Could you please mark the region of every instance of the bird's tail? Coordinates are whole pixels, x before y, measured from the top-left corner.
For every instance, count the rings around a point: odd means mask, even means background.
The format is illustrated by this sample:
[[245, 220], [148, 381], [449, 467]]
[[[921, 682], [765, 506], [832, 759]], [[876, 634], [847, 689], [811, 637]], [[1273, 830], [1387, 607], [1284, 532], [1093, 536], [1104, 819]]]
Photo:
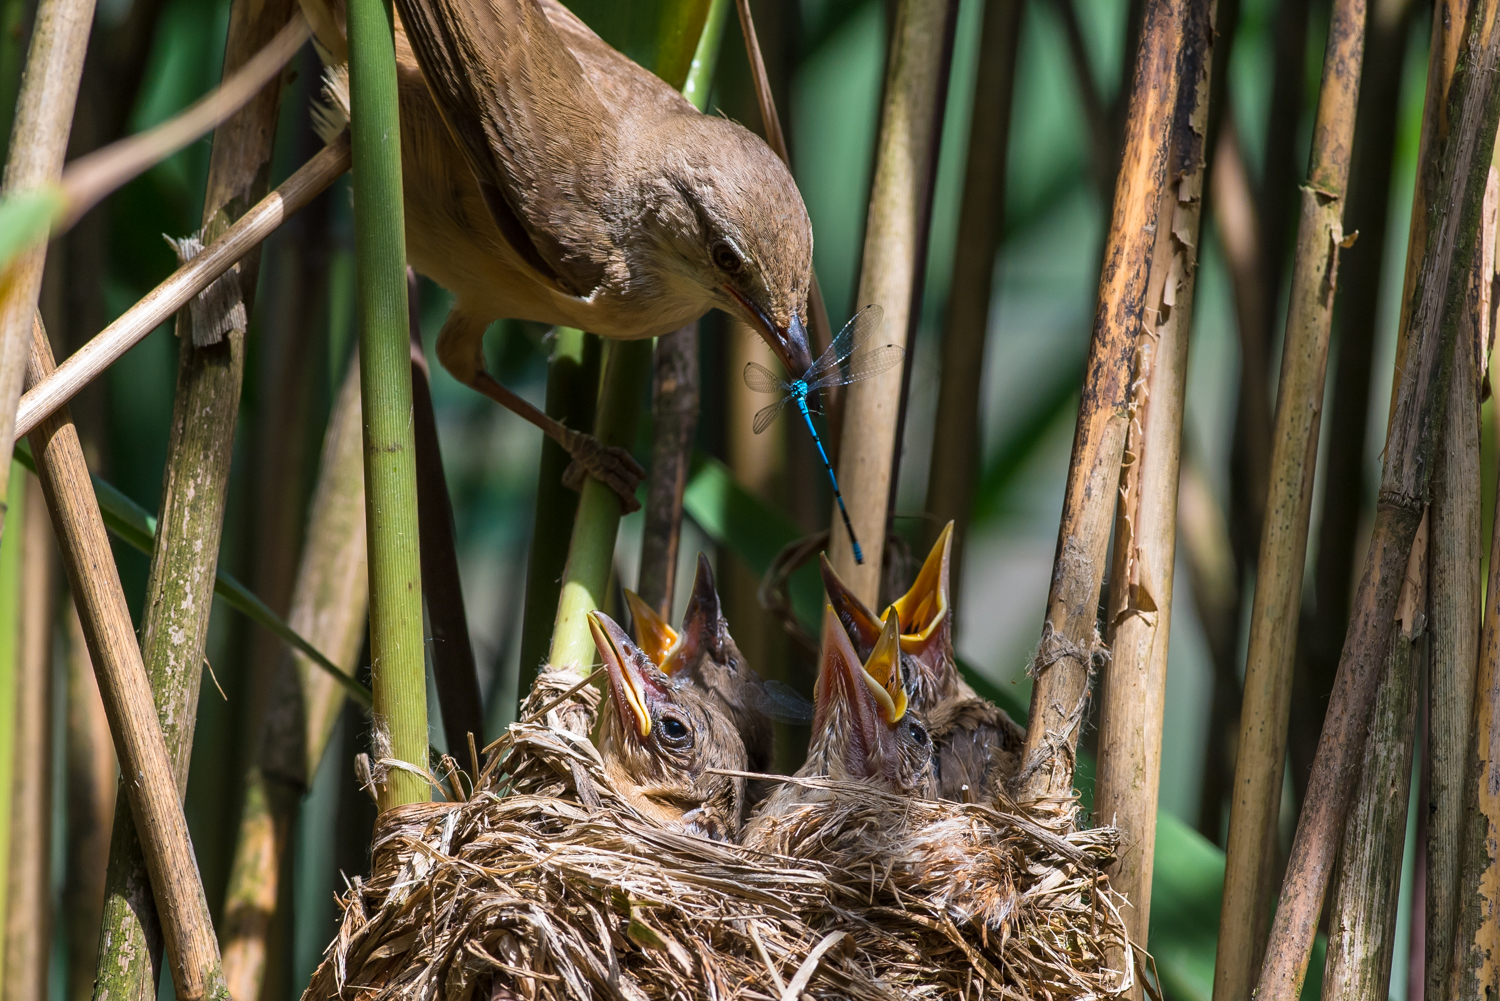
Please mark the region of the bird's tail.
[[348, 63], [348, 52], [344, 0], [299, 0], [304, 16], [311, 27], [315, 45], [323, 62], [330, 67]]

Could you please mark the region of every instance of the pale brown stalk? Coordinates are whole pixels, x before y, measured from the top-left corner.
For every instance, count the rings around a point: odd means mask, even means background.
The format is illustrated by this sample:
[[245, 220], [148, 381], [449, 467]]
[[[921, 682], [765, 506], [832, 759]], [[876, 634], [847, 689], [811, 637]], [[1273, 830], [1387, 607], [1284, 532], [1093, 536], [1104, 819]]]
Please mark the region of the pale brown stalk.
[[1291, 853], [1258, 987], [1260, 998], [1290, 1001], [1301, 987], [1337, 843], [1363, 759], [1379, 672], [1383, 670], [1405, 566], [1430, 492], [1434, 452], [1446, 411], [1454, 344], [1466, 308], [1472, 256], [1479, 238], [1486, 184], [1500, 110], [1500, 92], [1491, 84], [1500, 58], [1500, 32], [1491, 31], [1496, 3], [1488, 0], [1471, 9], [1464, 48], [1449, 95], [1450, 132], [1423, 168], [1433, 187], [1431, 226], [1410, 308], [1410, 341], [1390, 433], [1371, 544]]
[[[685, 490], [699, 413], [699, 374], [698, 323], [693, 323], [658, 339], [654, 360], [652, 408], [653, 441], [637, 591], [664, 618], [671, 619]], [[730, 365], [731, 378], [739, 374], [739, 369]]]
[[51, 695], [53, 630], [58, 589], [55, 550], [40, 485], [28, 476], [24, 521], [22, 604], [15, 692], [14, 767], [10, 811], [11, 830], [4, 938], [4, 977], [0, 995], [7, 1001], [27, 1001], [47, 997], [47, 977], [51, 955]]
[[65, 361], [44, 383], [29, 388], [16, 414], [17, 434], [27, 434], [136, 344], [194, 298], [260, 244], [288, 218], [323, 191], [349, 168], [350, 154], [347, 133], [336, 139], [240, 218], [192, 260], [182, 266]]
[[1119, 828], [1128, 847], [1109, 869], [1111, 884], [1132, 903], [1122, 914], [1133, 942], [1148, 940], [1168, 649], [1173, 602], [1179, 463], [1205, 167], [1205, 140], [1213, 58], [1215, 2], [1191, 4], [1183, 26], [1181, 77], [1172, 121], [1168, 181], [1163, 187], [1144, 315], [1137, 346], [1130, 426], [1119, 491], [1108, 625], [1111, 659], [1104, 674], [1094, 803], [1096, 815]]
[[1292, 678], [1314, 472], [1340, 247], [1344, 241], [1343, 216], [1351, 144], [1357, 107], [1365, 21], [1365, 0], [1336, 0], [1332, 12], [1307, 177], [1301, 191], [1301, 209], [1272, 441], [1265, 523], [1262, 528], [1246, 660], [1244, 689], [1226, 857], [1226, 873], [1215, 969], [1215, 1001], [1243, 1001], [1249, 996], [1264, 945], [1276, 855], [1274, 837], [1282, 787]]
[[[62, 169], [81, 78], [88, 37], [94, 14], [94, 0], [43, 0], [37, 6], [30, 45], [14, 117], [1, 194], [33, 189], [57, 180]], [[38, 299], [47, 248], [39, 245], [20, 253], [0, 275], [0, 498], [6, 497], [13, 441], [26, 433], [17, 430], [16, 403], [21, 394], [29, 357], [33, 316]], [[3, 509], [0, 509], [0, 534], [4, 534]]]
[[1121, 169], [1117, 177], [1086, 374], [1074, 441], [1041, 642], [1031, 668], [1036, 677], [1017, 790], [1032, 801], [1069, 796], [1072, 787], [1073, 755], [1088, 697], [1096, 651], [1102, 646], [1095, 624], [1127, 428], [1135, 348], [1142, 322], [1148, 275], [1168, 157], [1170, 122], [1176, 100], [1180, 41], [1187, 13], [1185, 0], [1148, 0], [1132, 82]]
[[[937, 147], [933, 110], [946, 68], [944, 53], [949, 17], [949, 0], [903, 0], [898, 6], [888, 62], [857, 302], [860, 307], [873, 303], [884, 308], [884, 326], [871, 341], [906, 347], [919, 259], [922, 255], [930, 163]], [[861, 430], [841, 444], [837, 472], [855, 532], [864, 546], [864, 562], [857, 566], [850, 540], [835, 509], [830, 554], [834, 568], [859, 598], [874, 607], [877, 603], [900, 407], [904, 365], [849, 386], [844, 399], [844, 424]]]

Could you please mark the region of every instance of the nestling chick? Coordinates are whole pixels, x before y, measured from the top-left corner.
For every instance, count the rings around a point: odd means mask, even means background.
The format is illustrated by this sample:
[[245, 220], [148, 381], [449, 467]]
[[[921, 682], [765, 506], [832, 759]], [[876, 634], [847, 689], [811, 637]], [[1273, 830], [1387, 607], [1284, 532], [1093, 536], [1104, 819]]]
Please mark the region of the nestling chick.
[[821, 560], [822, 573], [829, 600], [857, 650], [863, 653], [873, 650], [885, 626], [894, 621], [899, 626], [902, 655], [912, 706], [927, 722], [935, 745], [938, 797], [963, 802], [991, 802], [1003, 781], [1016, 774], [1025, 732], [1003, 710], [978, 695], [958, 674], [952, 643], [952, 612], [949, 601], [949, 571], [953, 526], [951, 521], [943, 530], [910, 589], [878, 619], [840, 580], [825, 557]]
[[690, 688], [677, 688], [612, 619], [597, 610], [588, 616], [592, 635], [607, 670], [611, 696], [600, 715], [598, 746], [611, 782], [638, 812], [664, 825], [717, 840], [733, 840], [741, 827], [744, 778], [714, 773], [710, 769], [745, 770], [744, 749], [731, 723], [708, 698]]
[[[830, 607], [825, 610], [819, 672], [815, 692], [815, 716], [807, 760], [795, 775], [800, 778], [821, 777], [870, 785], [872, 789], [906, 798], [931, 798], [935, 792], [933, 748], [926, 726], [911, 712], [903, 679], [898, 635], [894, 621], [886, 628], [868, 659], [861, 661]], [[776, 788], [754, 814], [746, 829], [745, 844], [780, 851], [784, 834], [784, 820], [804, 806], [835, 803], [846, 791], [784, 783]]]
[[[666, 83], [609, 46], [556, 0], [398, 0], [397, 54], [408, 255], [411, 265], [452, 291], [456, 299], [438, 342], [438, 358], [457, 379], [528, 417], [619, 492], [629, 508], [639, 473], [630, 459], [554, 422], [500, 385], [483, 367], [482, 336], [492, 320], [508, 317], [576, 327], [610, 338], [635, 339], [667, 334], [716, 307], [740, 317], [763, 337], [790, 371], [801, 373], [810, 363], [805, 322], [813, 251], [809, 218], [790, 173], [764, 142], [728, 119], [702, 114]], [[341, 0], [300, 0], [322, 48], [334, 63], [347, 61]]]

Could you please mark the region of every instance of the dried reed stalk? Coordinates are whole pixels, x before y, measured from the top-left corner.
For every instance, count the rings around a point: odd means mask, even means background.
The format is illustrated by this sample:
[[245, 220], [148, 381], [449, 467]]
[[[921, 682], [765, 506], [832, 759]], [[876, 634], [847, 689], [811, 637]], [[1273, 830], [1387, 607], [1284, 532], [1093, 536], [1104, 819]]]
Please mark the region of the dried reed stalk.
[[1035, 678], [1021, 771], [1015, 783], [1026, 801], [1071, 797], [1073, 754], [1087, 702], [1095, 656], [1102, 645], [1096, 630], [1096, 613], [1126, 436], [1135, 350], [1147, 288], [1147, 276], [1168, 157], [1170, 122], [1177, 96], [1179, 52], [1187, 5], [1185, 0], [1148, 0], [1132, 82], [1122, 165], [1117, 178], [1086, 375], [1075, 434], [1041, 643], [1031, 668]]
[[698, 322], [658, 338], [654, 361], [652, 408], [653, 443], [647, 488], [640, 568], [637, 590], [644, 600], [665, 618], [671, 618], [685, 490], [699, 412], [699, 375]]
[[[37, 4], [30, 45], [14, 118], [1, 192], [8, 193], [35, 188], [57, 180], [62, 170], [95, 5], [93, 0], [42, 0]], [[46, 246], [34, 246], [15, 258], [0, 276], [0, 497], [6, 497], [11, 467], [9, 460], [15, 439], [26, 433], [17, 429], [16, 404], [22, 390], [29, 357], [33, 316], [39, 296]], [[0, 535], [4, 535], [4, 512], [0, 509]]]
[[1470, 267], [1484, 211], [1484, 194], [1500, 111], [1500, 92], [1491, 83], [1500, 59], [1500, 32], [1492, 31], [1495, 2], [1475, 3], [1449, 97], [1450, 133], [1422, 168], [1432, 190], [1430, 231], [1409, 313], [1410, 344], [1390, 433], [1371, 544], [1287, 870], [1258, 987], [1260, 998], [1290, 1001], [1301, 987], [1339, 835], [1363, 758], [1378, 677], [1385, 664], [1399, 588], [1430, 489], [1434, 452], [1446, 409], [1454, 346], [1470, 286]]
[[[122, 784], [130, 803], [132, 822], [144, 835], [141, 845], [178, 996], [186, 1001], [225, 995], [217, 947], [182, 808], [172, 760], [158, 724], [156, 706], [75, 427], [64, 409], [48, 417], [29, 437], [73, 597], [77, 606], [124, 775], [133, 779]], [[49, 344], [39, 319], [35, 320], [28, 382], [39, 383], [54, 368]], [[137, 966], [146, 966], [144, 954], [134, 957]], [[137, 997], [120, 990], [117, 997]]]
[[25, 506], [20, 525], [24, 540], [20, 649], [15, 680], [14, 776], [9, 808], [11, 833], [8, 857], [8, 889], [5, 902], [4, 969], [0, 997], [19, 1000], [48, 997], [47, 983], [51, 957], [52, 880], [51, 855], [52, 720], [53, 632], [59, 587], [55, 569], [56, 555], [41, 489], [35, 478], [27, 477]]
[[1133, 942], [1146, 942], [1149, 925], [1168, 649], [1173, 601], [1179, 462], [1201, 217], [1216, 2], [1208, 0], [1190, 5], [1183, 26], [1181, 76], [1171, 126], [1171, 146], [1136, 357], [1131, 422], [1119, 492], [1108, 624], [1111, 659], [1104, 673], [1094, 803], [1096, 815], [1120, 830], [1128, 848], [1108, 869], [1112, 883], [1132, 904], [1122, 914]]
[[66, 925], [67, 947], [67, 978], [63, 997], [69, 1001], [89, 1001], [93, 993], [106, 878], [110, 834], [115, 810], [118, 769], [107, 718], [77, 612], [70, 599], [65, 608], [67, 695], [67, 828], [66, 871], [59, 910]]
[[[17, 531], [0, 541], [0, 638], [0, 695], [0, 803], [10, 803], [12, 796], [14, 769], [14, 733], [16, 721], [16, 674], [21, 654], [22, 586], [25, 574], [25, 532]], [[13, 475], [9, 483], [7, 501], [10, 514], [18, 520], [24, 518], [29, 487], [26, 475]], [[0, 809], [0, 856], [8, 860], [12, 835], [9, 809]], [[9, 879], [0, 879], [0, 915], [6, 912]], [[0, 978], [4, 970], [4, 951], [0, 948]]]
[[[927, 237], [925, 203], [940, 132], [933, 110], [946, 77], [945, 43], [948, 33], [950, 0], [903, 0], [897, 5], [887, 64], [884, 94], [867, 219], [857, 305], [878, 304], [884, 309], [884, 328], [877, 334], [881, 342], [906, 347], [912, 311], [920, 306], [913, 301]], [[840, 577], [868, 606], [877, 606], [900, 414], [904, 365], [849, 386], [844, 395], [843, 423], [861, 432], [840, 444], [837, 473], [855, 533], [864, 541], [864, 563], [857, 565], [848, 532], [834, 531], [829, 556]], [[841, 521], [835, 509], [832, 523]]]
[[1249, 632], [1239, 739], [1229, 823], [1225, 883], [1214, 977], [1215, 1001], [1243, 1001], [1248, 998], [1264, 946], [1276, 855], [1274, 837], [1282, 787], [1296, 637], [1339, 252], [1344, 236], [1342, 221], [1359, 87], [1365, 19], [1365, 0], [1336, 0], [1332, 11], [1307, 178], [1301, 192], [1301, 207], [1271, 451], [1269, 481]]
[[1018, 44], [1024, 4], [1019, 0], [993, 0], [985, 6], [979, 44], [962, 199], [941, 351], [941, 379], [933, 434], [926, 507], [931, 516], [932, 542], [940, 526], [954, 522], [955, 539], [950, 558], [950, 602], [957, 608], [962, 584], [962, 563], [980, 458], [981, 393], [996, 257], [1003, 236], [1007, 162]]

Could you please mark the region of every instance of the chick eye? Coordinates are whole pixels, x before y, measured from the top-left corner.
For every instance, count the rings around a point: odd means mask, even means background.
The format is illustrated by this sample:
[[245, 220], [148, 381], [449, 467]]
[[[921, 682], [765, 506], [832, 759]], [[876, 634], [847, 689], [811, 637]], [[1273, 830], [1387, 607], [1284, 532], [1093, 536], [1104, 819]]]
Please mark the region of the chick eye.
[[919, 747], [923, 747], [927, 745], [929, 741], [929, 736], [924, 726], [912, 720], [910, 727], [910, 731], [912, 739]]
[[733, 274], [739, 272], [743, 266], [741, 258], [732, 246], [728, 242], [720, 240], [714, 243], [711, 249], [712, 258], [716, 266], [727, 273]]
[[657, 719], [657, 731], [662, 742], [674, 748], [683, 749], [691, 746], [693, 742], [693, 735], [685, 721], [674, 715], [663, 715]]

